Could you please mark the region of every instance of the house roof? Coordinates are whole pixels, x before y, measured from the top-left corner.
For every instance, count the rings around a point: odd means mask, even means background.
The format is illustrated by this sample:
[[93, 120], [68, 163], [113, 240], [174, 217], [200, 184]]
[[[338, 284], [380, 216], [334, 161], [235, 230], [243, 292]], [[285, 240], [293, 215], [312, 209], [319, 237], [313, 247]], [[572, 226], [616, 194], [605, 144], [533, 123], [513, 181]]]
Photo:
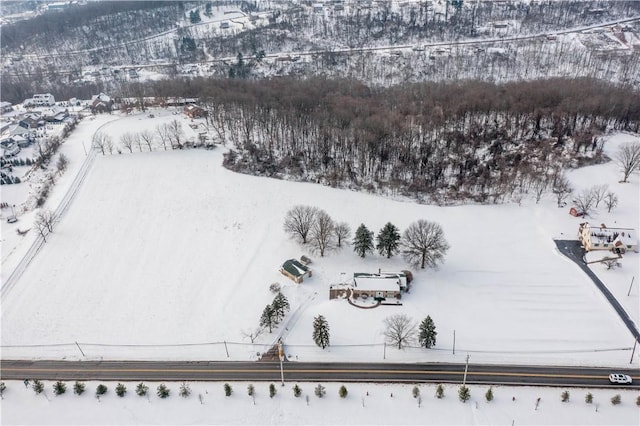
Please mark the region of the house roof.
[[310, 269], [295, 259], [289, 259], [283, 263], [282, 268], [283, 269], [292, 275], [296, 277], [300, 277], [305, 275]]
[[400, 281], [399, 277], [381, 276], [377, 276], [370, 274], [364, 274], [360, 276], [354, 276], [354, 285], [358, 290], [377, 291], [400, 291]]

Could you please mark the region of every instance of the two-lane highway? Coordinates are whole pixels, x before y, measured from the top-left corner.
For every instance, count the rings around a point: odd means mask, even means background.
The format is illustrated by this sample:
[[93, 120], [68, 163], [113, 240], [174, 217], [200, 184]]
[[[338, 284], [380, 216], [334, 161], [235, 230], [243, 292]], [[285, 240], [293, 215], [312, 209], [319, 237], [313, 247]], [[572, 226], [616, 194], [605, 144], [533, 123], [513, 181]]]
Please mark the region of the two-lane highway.
[[[277, 382], [281, 381], [280, 362], [205, 362], [137, 361], [31, 361], [3, 360], [0, 365], [0, 377], [4, 380], [40, 379], [45, 380], [64, 380], [181, 381], [270, 381]], [[284, 381], [305, 381], [364, 382], [459, 383], [463, 381], [465, 365], [441, 363], [425, 364], [369, 363], [313, 363], [283, 362]], [[640, 389], [640, 370], [583, 367], [549, 366], [482, 365], [470, 364], [465, 381], [470, 384], [582, 387], [612, 387], [607, 378], [612, 371], [628, 374], [634, 378], [634, 384], [625, 388]]]

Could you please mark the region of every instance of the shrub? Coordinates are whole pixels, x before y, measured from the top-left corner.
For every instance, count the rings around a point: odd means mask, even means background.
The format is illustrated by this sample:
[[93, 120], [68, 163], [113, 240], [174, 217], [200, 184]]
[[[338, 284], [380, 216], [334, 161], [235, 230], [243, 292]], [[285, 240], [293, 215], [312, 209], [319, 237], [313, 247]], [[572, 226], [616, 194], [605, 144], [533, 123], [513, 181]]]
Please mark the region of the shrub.
[[275, 282], [271, 284], [269, 288], [272, 293], [276, 294], [280, 292], [281, 291], [281, 287], [280, 283], [276, 282]]
[[33, 380], [32, 388], [36, 394], [39, 394], [43, 392], [44, 390], [44, 385], [39, 380], [35, 379], [36, 380]]
[[300, 387], [296, 384], [293, 388], [293, 392], [295, 397], [299, 397], [300, 396], [302, 391]]
[[339, 389], [339, 396], [342, 398], [346, 398], [347, 394], [348, 396], [348, 391], [346, 387], [343, 384]]
[[316, 387], [314, 392], [316, 396], [317, 396], [320, 398], [324, 397], [326, 393], [326, 391], [325, 387], [320, 384], [319, 383], [317, 387]]
[[115, 389], [116, 393], [119, 397], [124, 397], [127, 391], [127, 389], [125, 385], [121, 383], [118, 383]]
[[83, 382], [77, 381], [76, 381], [74, 385], [74, 393], [77, 395], [81, 395], [85, 390], [85, 385]]
[[180, 387], [179, 394], [181, 397], [186, 398], [190, 396], [191, 392], [191, 390], [188, 384], [185, 383], [187, 382], [183, 382]]
[[225, 396], [230, 397], [232, 393], [232, 388], [227, 382], [226, 384], [225, 382], [224, 387]]
[[561, 395], [561, 401], [564, 402], [569, 402], [570, 398], [570, 394], [568, 390], [565, 390]]
[[585, 397], [585, 401], [587, 404], [591, 404], [593, 401], [593, 396], [590, 392], [588, 393], [587, 393]]
[[414, 386], [412, 390], [412, 395], [414, 398], [418, 398], [420, 395], [420, 388], [419, 390], [418, 386]]
[[636, 400], [636, 405], [639, 406], [640, 406], [640, 396], [638, 396]]
[[485, 398], [487, 402], [491, 402], [492, 401], [494, 396], [493, 393], [492, 388], [490, 387], [485, 394]]
[[5, 390], [6, 390], [6, 386], [4, 382], [0, 382], [0, 397], [2, 397]]
[[621, 395], [619, 394], [617, 394], [611, 398], [611, 402], [613, 405], [617, 405], [621, 403]]
[[269, 394], [270, 398], [272, 398], [276, 395], [277, 391], [277, 390], [274, 384], [272, 382], [269, 386]]
[[100, 396], [106, 394], [108, 390], [107, 386], [101, 384], [97, 386], [96, 391], [96, 396]]
[[66, 385], [64, 382], [58, 381], [53, 385], [54, 394], [56, 395], [60, 395], [65, 393], [66, 391]]
[[168, 397], [170, 394], [170, 389], [167, 388], [165, 384], [160, 384], [157, 388], [157, 394], [160, 398], [164, 399]]
[[442, 399], [444, 396], [444, 388], [442, 384], [439, 384], [436, 389], [436, 396], [438, 399]]
[[149, 387], [142, 382], [138, 384], [136, 388], [136, 394], [139, 396], [143, 396], [147, 395]]
[[470, 391], [468, 387], [464, 385], [463, 385], [461, 386], [460, 386], [458, 394], [460, 401], [465, 402], [470, 399]]
[[247, 388], [247, 392], [249, 396], [253, 396], [255, 393], [255, 389], [253, 384], [249, 384]]

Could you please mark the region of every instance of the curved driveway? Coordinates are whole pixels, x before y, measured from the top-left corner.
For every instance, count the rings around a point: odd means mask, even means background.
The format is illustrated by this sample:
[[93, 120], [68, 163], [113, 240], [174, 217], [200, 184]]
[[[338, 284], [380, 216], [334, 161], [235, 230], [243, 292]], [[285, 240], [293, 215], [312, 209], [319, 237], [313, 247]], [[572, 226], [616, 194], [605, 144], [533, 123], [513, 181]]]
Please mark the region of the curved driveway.
[[613, 307], [636, 340], [640, 342], [640, 334], [634, 322], [608, 289], [604, 284], [588, 266], [584, 259], [585, 251], [578, 240], [554, 240], [560, 252], [576, 263], [591, 279]]

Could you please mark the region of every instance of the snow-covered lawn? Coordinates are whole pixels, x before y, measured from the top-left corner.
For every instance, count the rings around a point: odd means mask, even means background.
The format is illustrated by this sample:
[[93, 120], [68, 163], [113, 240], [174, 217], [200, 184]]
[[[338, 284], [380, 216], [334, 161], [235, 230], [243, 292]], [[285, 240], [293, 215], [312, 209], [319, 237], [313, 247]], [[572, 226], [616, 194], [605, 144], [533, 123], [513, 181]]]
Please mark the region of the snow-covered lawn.
[[[2, 358], [82, 358], [75, 342], [79, 342], [88, 358], [123, 359], [227, 359], [253, 359], [283, 333], [287, 355], [293, 360], [462, 361], [469, 352], [472, 362], [540, 363], [629, 366], [633, 338], [589, 278], [574, 264], [557, 252], [552, 238], [575, 238], [580, 220], [570, 216], [549, 197], [537, 205], [529, 199], [518, 205], [436, 207], [315, 185], [235, 174], [221, 167], [223, 147], [212, 151], [194, 150], [99, 156], [70, 209], [12, 291], [2, 301]], [[286, 211], [296, 204], [314, 205], [326, 210], [334, 219], [348, 222], [354, 230], [361, 222], [376, 232], [389, 220], [402, 230], [414, 220], [427, 219], [441, 223], [451, 247], [444, 264], [438, 271], [417, 271], [411, 292], [403, 297], [401, 306], [383, 306], [369, 310], [357, 309], [340, 300], [329, 300], [328, 287], [357, 272], [408, 269], [399, 255], [389, 260], [377, 255], [358, 258], [349, 246], [320, 259], [287, 237], [281, 227]], [[572, 172], [571, 179], [585, 186], [606, 182], [620, 195], [620, 206], [610, 215], [600, 207], [596, 221], [621, 224], [638, 229], [638, 175], [627, 184], [618, 184], [614, 165], [608, 164]], [[437, 326], [438, 338], [435, 350], [384, 348], [383, 318], [402, 312], [418, 321], [430, 314]], [[269, 284], [279, 281], [293, 308], [279, 329], [261, 336], [253, 346], [241, 333], [256, 328], [264, 306], [272, 301]], [[152, 128], [163, 120], [177, 118], [166, 111], [152, 119], [130, 116], [104, 126], [116, 142], [122, 132]], [[312, 257], [313, 276], [298, 286], [277, 271], [282, 261], [304, 254]], [[321, 313], [329, 320], [332, 346], [323, 352], [311, 340], [312, 318]], [[621, 281], [638, 274], [637, 254], [629, 253], [623, 261]], [[624, 306], [638, 305], [637, 285]], [[10, 346], [59, 345], [46, 347], [14, 347]], [[637, 323], [638, 310], [630, 311]], [[606, 282], [609, 270], [600, 273]], [[454, 330], [456, 353], [452, 354]]]
[[[109, 391], [98, 401], [95, 397], [95, 390], [99, 382], [86, 382], [86, 392], [80, 396], [73, 394], [73, 382], [67, 382], [67, 392], [59, 397], [53, 394], [53, 382], [44, 382], [46, 393], [37, 395], [18, 381], [10, 381], [1, 404], [3, 424], [58, 424], [62, 425], [83, 424], [170, 424], [174, 425], [221, 424], [398, 424], [477, 425], [481, 424], [504, 425], [637, 425], [640, 419], [640, 408], [635, 405], [638, 392], [615, 389], [571, 389], [569, 402], [561, 402], [562, 389], [521, 387], [493, 387], [494, 400], [487, 403], [484, 396], [488, 386], [470, 386], [471, 399], [464, 404], [457, 399], [457, 385], [445, 385], [444, 399], [435, 399], [435, 385], [419, 385], [421, 401], [412, 396], [413, 385], [390, 385], [345, 383], [348, 393], [344, 400], [338, 396], [339, 383], [325, 383], [326, 395], [321, 400], [314, 395], [315, 383], [299, 383], [303, 394], [297, 399], [293, 395], [291, 382], [282, 387], [276, 382], [277, 394], [269, 399], [268, 383], [255, 383], [255, 401], [247, 395], [248, 383], [232, 382], [233, 394], [225, 398], [222, 382], [190, 383], [191, 395], [186, 399], [178, 395], [180, 383], [165, 383], [171, 391], [168, 399], [160, 399], [156, 394], [157, 383], [148, 382], [150, 397], [140, 397], [135, 394], [136, 383], [126, 381], [127, 393], [122, 399], [115, 394], [115, 382], [104, 382]], [[621, 394], [621, 404], [614, 407], [609, 400], [616, 394]], [[593, 400], [591, 404], [584, 403], [587, 392], [592, 392]]]

